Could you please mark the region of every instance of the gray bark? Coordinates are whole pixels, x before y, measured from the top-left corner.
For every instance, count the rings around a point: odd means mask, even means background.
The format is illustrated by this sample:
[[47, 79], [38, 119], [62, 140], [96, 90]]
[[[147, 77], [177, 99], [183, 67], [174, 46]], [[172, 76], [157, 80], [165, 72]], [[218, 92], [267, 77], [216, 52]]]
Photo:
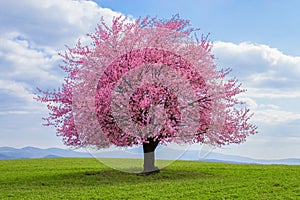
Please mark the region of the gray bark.
[[144, 159], [144, 169], [143, 173], [152, 173], [159, 172], [159, 170], [156, 166], [155, 168], [155, 150], [159, 142], [158, 140], [154, 141], [153, 138], [149, 138], [148, 141], [148, 143], [143, 143]]

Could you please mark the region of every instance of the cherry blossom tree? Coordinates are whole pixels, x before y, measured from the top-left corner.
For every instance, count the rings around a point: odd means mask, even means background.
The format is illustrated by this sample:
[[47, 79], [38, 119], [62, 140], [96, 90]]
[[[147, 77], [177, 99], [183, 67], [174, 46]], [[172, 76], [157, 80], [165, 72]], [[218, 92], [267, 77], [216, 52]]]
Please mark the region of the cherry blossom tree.
[[172, 142], [177, 143], [200, 143], [220, 146], [235, 143], [245, 142], [247, 136], [256, 133], [256, 126], [249, 122], [252, 115], [244, 103], [237, 98], [238, 94], [245, 92], [236, 78], [229, 78], [230, 69], [223, 70], [217, 68], [211, 51], [212, 45], [207, 36], [199, 35], [199, 29], [193, 29], [188, 21], [176, 15], [172, 18], [163, 20], [147, 17], [132, 21], [120, 16], [113, 19], [111, 26], [107, 25], [102, 18], [95, 32], [87, 35], [91, 40], [91, 44], [83, 46], [79, 40], [75, 48], [70, 48], [62, 55], [64, 63], [61, 67], [67, 74], [61, 88], [52, 91], [39, 89], [36, 99], [47, 104], [50, 114], [45, 118], [47, 126], [54, 126], [57, 132], [57, 136], [61, 136], [65, 145], [79, 147], [107, 148], [113, 145], [124, 147], [136, 145], [143, 145], [144, 155], [144, 172], [156, 172], [154, 152], [159, 144], [166, 145]]

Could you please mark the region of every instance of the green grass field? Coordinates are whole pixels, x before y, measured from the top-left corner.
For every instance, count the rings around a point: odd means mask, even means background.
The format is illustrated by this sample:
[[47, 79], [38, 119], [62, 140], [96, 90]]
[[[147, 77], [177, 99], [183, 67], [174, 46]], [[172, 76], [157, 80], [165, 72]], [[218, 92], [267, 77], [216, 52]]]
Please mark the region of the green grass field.
[[[172, 199], [274, 199], [300, 199], [300, 166], [270, 165], [246, 165], [219, 163], [211, 163], [180, 161], [176, 161], [169, 166], [161, 170], [161, 173], [148, 176], [143, 176], [135, 174], [124, 173], [107, 167], [99, 162], [95, 159], [82, 159], [77, 158], [71, 159], [60, 158], [58, 159], [33, 159], [0, 161], [0, 199]], [[130, 162], [130, 160], [124, 160], [124, 162]]]

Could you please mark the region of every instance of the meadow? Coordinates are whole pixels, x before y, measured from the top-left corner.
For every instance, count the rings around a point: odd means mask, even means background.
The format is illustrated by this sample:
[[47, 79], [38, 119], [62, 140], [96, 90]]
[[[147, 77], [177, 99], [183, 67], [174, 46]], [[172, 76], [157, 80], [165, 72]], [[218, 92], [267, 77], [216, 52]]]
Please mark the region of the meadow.
[[[300, 166], [274, 165], [254, 165], [205, 162], [181, 161], [176, 161], [167, 167], [162, 169], [160, 173], [147, 176], [127, 173], [112, 169], [102, 164], [95, 159], [87, 158], [51, 158], [47, 159], [38, 159], [4, 160], [0, 161], [0, 199], [110, 199], [300, 199]], [[130, 160], [123, 159], [122, 162], [130, 162]]]

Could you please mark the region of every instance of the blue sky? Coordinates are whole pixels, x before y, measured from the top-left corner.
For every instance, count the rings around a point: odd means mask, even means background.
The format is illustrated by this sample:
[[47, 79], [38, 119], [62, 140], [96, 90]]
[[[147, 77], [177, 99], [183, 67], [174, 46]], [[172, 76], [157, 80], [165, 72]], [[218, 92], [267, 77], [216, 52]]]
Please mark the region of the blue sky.
[[168, 1], [163, 1], [153, 0], [149, 1], [129, 0], [125, 1], [119, 0], [99, 0], [98, 3], [103, 6], [122, 13], [136, 17], [148, 15], [167, 18], [175, 13], [179, 13], [184, 19], [189, 19], [194, 26], [199, 27], [206, 33], [210, 31], [212, 40], [241, 42], [248, 41], [265, 44], [269, 44], [290, 55], [300, 55], [300, 40], [297, 40], [300, 34], [299, 28], [297, 27], [300, 22], [299, 14], [300, 2], [296, 0], [285, 1], [259, 0], [245, 0], [241, 1], [235, 0], [217, 0], [205, 1], [194, 0], [184, 1], [180, 0]]
[[83, 38], [86, 33], [93, 32], [98, 20], [102, 15], [107, 22], [114, 16], [122, 14], [134, 18], [147, 15], [168, 18], [177, 13], [182, 17], [190, 20], [193, 26], [201, 28], [203, 33], [211, 33], [210, 39], [214, 42], [213, 52], [216, 56], [218, 65], [224, 68], [231, 67], [233, 71], [232, 75], [237, 76], [248, 92], [241, 96], [255, 113], [253, 121], [259, 128], [259, 134], [248, 138], [246, 143], [238, 145], [231, 145], [216, 149], [213, 151], [256, 158], [271, 159], [293, 157], [300, 158], [300, 41], [300, 1], [279, 1], [256, 0], [251, 1], [225, 0], [199, 1], [195, 0], [185, 1], [158, 0], [146, 1], [131, 0], [125, 1], [118, 0], [96, 1], [46, 0], [42, 2], [35, 0], [29, 0], [23, 1], [11, 0], [0, 2], [0, 146], [9, 146], [16, 147], [33, 146], [45, 148], [50, 147], [64, 147], [60, 138], [56, 138], [54, 128], [42, 126], [42, 117], [47, 115], [47, 110], [44, 105], [35, 102], [32, 98], [36, 87], [49, 88], [56, 88], [62, 82], [64, 74], [59, 70], [58, 66], [61, 60], [57, 53], [65, 50], [65, 45], [74, 46], [78, 38]]

